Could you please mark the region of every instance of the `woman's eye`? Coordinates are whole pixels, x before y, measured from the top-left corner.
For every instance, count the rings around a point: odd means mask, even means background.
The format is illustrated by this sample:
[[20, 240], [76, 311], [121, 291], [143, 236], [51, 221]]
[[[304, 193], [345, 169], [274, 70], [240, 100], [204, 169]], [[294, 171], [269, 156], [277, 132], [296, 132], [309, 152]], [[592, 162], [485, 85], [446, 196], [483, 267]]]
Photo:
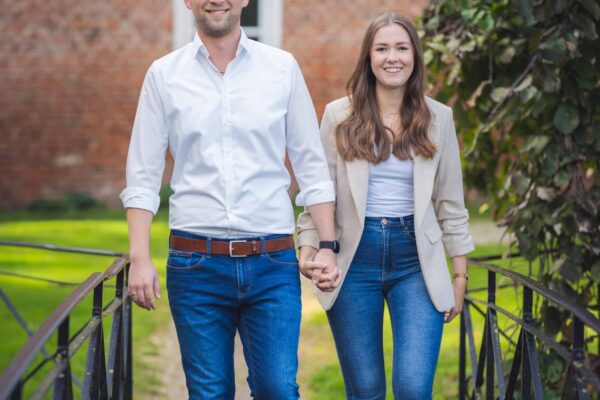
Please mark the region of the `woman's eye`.
[[374, 50], [377, 52], [384, 52], [386, 49], [382, 47], [379, 47]]

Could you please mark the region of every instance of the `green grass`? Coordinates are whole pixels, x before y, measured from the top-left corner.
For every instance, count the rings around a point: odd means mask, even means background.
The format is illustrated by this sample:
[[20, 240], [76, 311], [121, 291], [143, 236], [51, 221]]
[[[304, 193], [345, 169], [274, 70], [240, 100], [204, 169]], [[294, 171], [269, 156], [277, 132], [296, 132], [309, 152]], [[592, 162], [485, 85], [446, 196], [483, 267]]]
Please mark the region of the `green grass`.
[[[0, 239], [47, 243], [58, 245], [111, 250], [126, 252], [128, 248], [127, 225], [122, 212], [115, 211], [81, 213], [76, 218], [69, 214], [50, 215], [38, 214], [35, 221], [27, 221], [23, 215], [0, 216]], [[110, 266], [114, 257], [93, 256], [13, 247], [0, 246], [0, 270], [50, 279], [80, 283], [86, 279], [92, 272], [103, 271]], [[77, 286], [59, 286], [44, 282], [0, 274], [0, 286], [34, 332], [45, 319]], [[136, 399], [157, 391], [157, 378], [160, 374], [155, 365], [150, 365], [149, 361], [157, 351], [156, 346], [145, 338], [165, 327], [170, 317], [166, 296], [163, 296], [157, 311], [150, 313], [135, 307], [133, 316], [134, 372]], [[2, 344], [0, 352], [0, 369], [4, 369], [27, 340], [27, 335], [14, 319], [5, 304], [0, 302], [0, 340]], [[158, 214], [152, 229], [152, 255], [164, 286], [168, 228], [164, 214]], [[91, 317], [91, 296], [89, 296], [73, 311], [71, 319], [71, 336]], [[72, 361], [73, 372], [78, 378], [82, 376], [87, 348], [87, 342], [76, 354]], [[110, 319], [104, 323], [106, 352], [109, 344]], [[54, 336], [45, 347], [52, 354], [56, 348], [56, 340]], [[105, 305], [112, 297], [114, 288], [105, 287]], [[27, 387], [26, 393], [31, 393], [32, 387]]]

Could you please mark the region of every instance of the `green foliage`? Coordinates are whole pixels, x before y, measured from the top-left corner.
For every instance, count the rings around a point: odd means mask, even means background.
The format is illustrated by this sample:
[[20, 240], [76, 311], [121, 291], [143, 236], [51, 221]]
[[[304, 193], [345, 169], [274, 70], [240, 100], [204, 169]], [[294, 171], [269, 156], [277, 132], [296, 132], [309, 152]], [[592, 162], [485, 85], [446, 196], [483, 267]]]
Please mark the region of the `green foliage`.
[[[426, 10], [422, 20], [422, 33], [425, 59], [429, 70], [435, 97], [452, 105], [466, 151], [464, 161], [466, 183], [493, 198], [494, 216], [515, 233], [519, 249], [527, 260], [540, 260], [539, 281], [586, 306], [591, 306], [600, 280], [600, 172], [600, 42], [599, 38], [600, 8], [596, 0], [564, 0], [550, 1], [516, 0], [448, 0], [434, 3]], [[557, 335], [556, 321], [547, 319], [548, 329]]]

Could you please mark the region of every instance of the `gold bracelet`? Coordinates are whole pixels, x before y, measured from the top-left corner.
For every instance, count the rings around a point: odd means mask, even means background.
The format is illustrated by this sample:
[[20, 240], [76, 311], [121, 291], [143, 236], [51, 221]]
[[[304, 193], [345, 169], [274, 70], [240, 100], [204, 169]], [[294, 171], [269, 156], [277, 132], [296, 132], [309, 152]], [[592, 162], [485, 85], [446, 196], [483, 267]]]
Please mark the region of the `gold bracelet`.
[[463, 278], [468, 281], [469, 277], [469, 274], [467, 273], [454, 273], [454, 279], [459, 278]]

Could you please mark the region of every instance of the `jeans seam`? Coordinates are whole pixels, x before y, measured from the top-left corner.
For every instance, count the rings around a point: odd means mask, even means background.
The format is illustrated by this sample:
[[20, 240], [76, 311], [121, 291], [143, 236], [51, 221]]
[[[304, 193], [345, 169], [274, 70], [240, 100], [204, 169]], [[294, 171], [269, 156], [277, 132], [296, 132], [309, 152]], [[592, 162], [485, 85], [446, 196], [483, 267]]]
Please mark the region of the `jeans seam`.
[[253, 282], [252, 281], [252, 264], [251, 260], [248, 260], [247, 283], [247, 288], [243, 293], [243, 295], [245, 295], [249, 293], [251, 291]]
[[[393, 273], [393, 263], [395, 259], [395, 234], [394, 236], [395, 227], [389, 228], [388, 238], [388, 242], [389, 256], [387, 261], [389, 265], [384, 265], [384, 271], [386, 271], [386, 278]], [[387, 292], [387, 281], [384, 281], [382, 286], [384, 297]]]
[[235, 260], [236, 269], [237, 289], [238, 301], [241, 302], [243, 294], [242, 293], [241, 288], [240, 269], [240, 264], [239, 260]]
[[382, 249], [381, 270], [381, 278], [382, 290], [386, 282], [385, 281], [386, 273], [385, 266], [387, 261], [386, 256], [386, 252], [387, 248], [386, 243], [386, 231], [385, 227], [382, 231]]
[[[240, 321], [244, 328], [246, 332], [246, 338], [249, 348], [247, 353], [249, 360], [246, 360], [247, 365], [249, 370], [249, 377], [251, 381], [251, 385], [254, 391], [256, 390], [256, 384], [255, 379], [256, 371], [254, 368], [254, 362], [253, 358], [254, 353], [252, 343], [251, 336], [244, 318], [243, 319], [243, 315]], [[253, 395], [257, 395], [254, 392]]]

